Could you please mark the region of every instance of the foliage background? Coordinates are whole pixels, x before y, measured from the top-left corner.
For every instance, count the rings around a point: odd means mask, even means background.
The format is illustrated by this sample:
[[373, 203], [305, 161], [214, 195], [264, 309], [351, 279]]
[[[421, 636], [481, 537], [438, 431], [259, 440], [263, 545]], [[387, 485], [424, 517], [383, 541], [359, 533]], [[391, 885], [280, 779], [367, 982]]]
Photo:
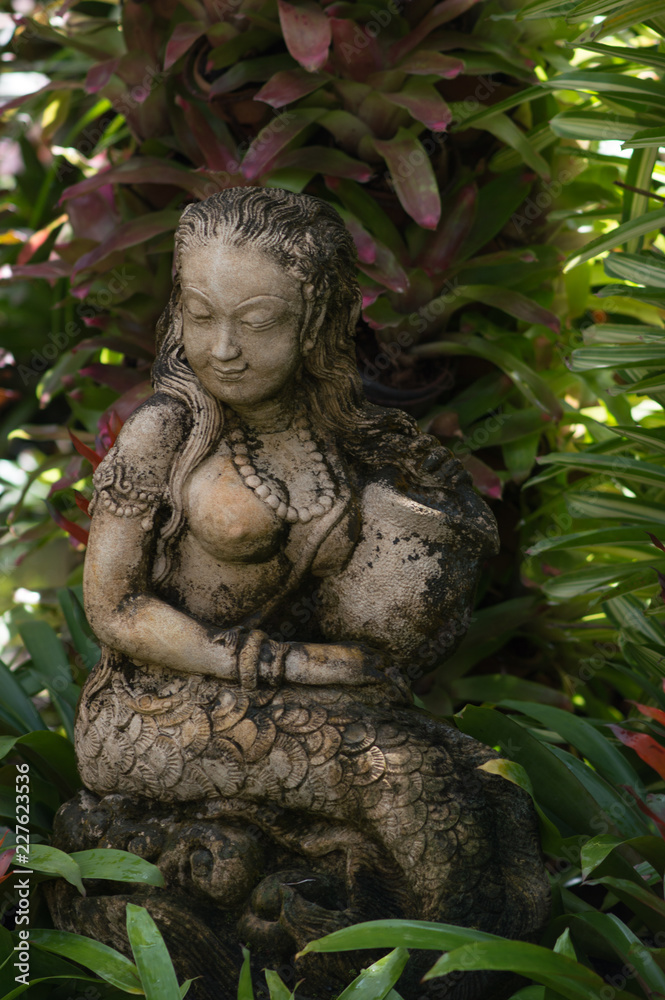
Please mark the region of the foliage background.
[[[520, 999], [665, 995], [664, 661], [665, 313], [665, 169], [658, 150], [665, 141], [664, 17], [660, 0], [530, 0], [460, 0], [325, 4], [271, 0], [177, 0], [116, 3], [87, 1], [3, 7], [0, 141], [2, 328], [0, 383], [4, 533], [0, 543], [0, 588], [7, 653], [0, 699], [0, 819], [12, 826], [17, 763], [27, 759], [34, 775], [34, 839], [46, 853], [53, 812], [78, 784], [70, 742], [77, 691], [98, 655], [79, 604], [91, 472], [132, 410], [148, 393], [155, 323], [169, 293], [173, 229], [183, 205], [227, 186], [257, 183], [307, 191], [334, 203], [356, 240], [365, 310], [358, 331], [358, 362], [370, 399], [410, 410], [462, 459], [498, 516], [503, 548], [484, 576], [470, 633], [446, 666], [416, 680], [417, 695], [431, 711], [453, 717], [463, 730], [503, 752], [503, 775], [530, 788], [538, 805], [553, 891], [553, 917], [539, 945], [497, 943], [444, 928], [370, 927], [366, 942], [396, 948], [382, 970], [358, 986], [365, 998], [391, 996], [409, 945], [449, 951], [436, 970], [506, 967], [528, 977]], [[55, 963], [73, 959], [103, 978], [100, 996], [123, 993], [102, 960], [45, 937], [35, 948], [45, 977], [58, 975]], [[16, 901], [8, 879], [0, 947], [0, 992], [12, 995], [12, 908]], [[29, 997], [68, 995], [52, 980], [28, 987]], [[43, 934], [54, 933], [36, 887], [33, 912]], [[345, 947], [344, 936], [319, 947]], [[445, 651], [432, 649], [433, 669]]]

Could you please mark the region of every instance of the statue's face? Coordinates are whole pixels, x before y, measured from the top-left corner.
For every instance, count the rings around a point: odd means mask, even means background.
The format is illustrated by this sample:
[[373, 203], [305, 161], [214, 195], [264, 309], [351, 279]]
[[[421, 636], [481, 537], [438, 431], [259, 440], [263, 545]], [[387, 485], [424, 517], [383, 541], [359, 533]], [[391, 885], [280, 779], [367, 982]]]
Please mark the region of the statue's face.
[[300, 283], [268, 256], [254, 248], [233, 248], [217, 240], [206, 245], [188, 250], [183, 255], [181, 264], [184, 348], [189, 363], [203, 386], [216, 398], [230, 406], [250, 407], [271, 400], [292, 388], [301, 359], [299, 335], [304, 309]]

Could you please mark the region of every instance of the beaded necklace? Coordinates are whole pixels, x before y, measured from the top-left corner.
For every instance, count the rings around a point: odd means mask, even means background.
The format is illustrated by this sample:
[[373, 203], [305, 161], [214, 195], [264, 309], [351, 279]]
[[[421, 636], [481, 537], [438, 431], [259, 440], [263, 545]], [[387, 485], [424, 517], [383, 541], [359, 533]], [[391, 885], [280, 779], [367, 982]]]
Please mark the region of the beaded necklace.
[[307, 416], [301, 413], [292, 421], [297, 435], [312, 462], [312, 469], [317, 481], [317, 498], [314, 503], [298, 508], [291, 505], [275, 494], [271, 488], [258, 473], [251, 455], [245, 430], [239, 421], [228, 436], [233, 454], [233, 460], [246, 486], [250, 489], [281, 519], [291, 523], [299, 522], [306, 523], [324, 514], [332, 508], [336, 498], [335, 488], [329, 469], [322, 452], [312, 437], [311, 425]]

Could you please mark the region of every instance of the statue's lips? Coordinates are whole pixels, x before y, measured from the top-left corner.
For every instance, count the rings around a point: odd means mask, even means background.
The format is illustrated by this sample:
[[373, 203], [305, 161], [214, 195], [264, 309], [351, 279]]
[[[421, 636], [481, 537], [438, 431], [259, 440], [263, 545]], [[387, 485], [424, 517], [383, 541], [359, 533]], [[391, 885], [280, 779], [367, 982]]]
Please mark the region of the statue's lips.
[[224, 381], [235, 381], [241, 378], [247, 369], [247, 366], [240, 369], [221, 369], [211, 364], [211, 367], [217, 378], [218, 378]]

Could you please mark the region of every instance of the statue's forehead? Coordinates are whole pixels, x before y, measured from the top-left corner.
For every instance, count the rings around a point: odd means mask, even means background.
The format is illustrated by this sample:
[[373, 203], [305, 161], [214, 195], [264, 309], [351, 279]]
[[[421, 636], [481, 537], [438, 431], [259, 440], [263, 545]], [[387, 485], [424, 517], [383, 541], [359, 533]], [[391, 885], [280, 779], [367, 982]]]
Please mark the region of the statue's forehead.
[[180, 258], [181, 279], [183, 288], [194, 287], [208, 294], [226, 294], [240, 295], [246, 298], [261, 295], [276, 295], [282, 298], [301, 298], [301, 282], [272, 257], [253, 245], [231, 246], [219, 240], [184, 249]]

